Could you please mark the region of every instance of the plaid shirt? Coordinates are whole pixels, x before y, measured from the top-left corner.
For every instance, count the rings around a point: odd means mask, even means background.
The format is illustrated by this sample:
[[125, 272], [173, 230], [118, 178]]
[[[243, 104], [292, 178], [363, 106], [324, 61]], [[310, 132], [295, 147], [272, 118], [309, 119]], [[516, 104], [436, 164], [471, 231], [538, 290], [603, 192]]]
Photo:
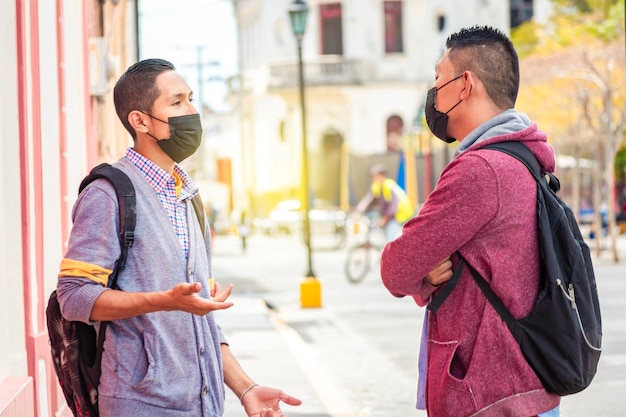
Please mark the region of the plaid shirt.
[[[125, 155], [140, 171], [155, 191], [166, 212], [179, 240], [185, 256], [187, 259], [189, 251], [189, 233], [188, 229], [186, 203], [198, 193], [198, 189], [189, 176], [176, 164], [174, 167], [174, 175], [172, 175], [158, 166], [153, 162], [135, 151], [131, 148], [128, 148]], [[180, 192], [177, 191], [177, 177], [181, 179]]]

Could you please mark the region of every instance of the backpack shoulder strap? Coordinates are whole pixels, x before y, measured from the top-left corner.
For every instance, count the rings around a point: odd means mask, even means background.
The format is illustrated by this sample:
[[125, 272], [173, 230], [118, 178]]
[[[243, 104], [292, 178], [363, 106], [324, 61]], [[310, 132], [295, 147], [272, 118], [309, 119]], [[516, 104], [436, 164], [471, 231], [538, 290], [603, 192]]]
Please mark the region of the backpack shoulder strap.
[[206, 231], [206, 216], [203, 203], [201, 197], [199, 193], [198, 193], [192, 198], [191, 202], [193, 206], [194, 210], [199, 221], [203, 236], [205, 235]]
[[[102, 163], [91, 170], [89, 174], [82, 181], [79, 187], [79, 193], [83, 191], [89, 184], [98, 179], [102, 178], [108, 180], [114, 188], [118, 199], [119, 217], [119, 239], [121, 251], [120, 256], [116, 261], [112, 272], [110, 276], [110, 287], [113, 289], [117, 288], [117, 281], [120, 271], [124, 269], [127, 257], [128, 249], [134, 244], [134, 231], [136, 223], [136, 199], [135, 190], [131, 180], [125, 173], [108, 163]], [[102, 321], [100, 327], [98, 334], [96, 349], [95, 364], [99, 370], [108, 321]]]
[[466, 264], [476, 282], [488, 301], [500, 316], [510, 330], [513, 335], [516, 335], [517, 329], [515, 317], [510, 312], [503, 302], [493, 290], [490, 285], [467, 261]]
[[97, 179], [102, 178], [106, 179], [113, 185], [118, 199], [119, 213], [119, 236], [121, 251], [120, 257], [116, 262], [114, 270], [111, 275], [113, 280], [110, 288], [115, 288], [118, 274], [120, 270], [124, 269], [128, 250], [134, 244], [134, 232], [136, 221], [136, 200], [134, 187], [131, 181], [125, 173], [118, 169], [107, 163], [102, 163], [91, 170], [90, 174], [85, 177], [81, 183], [79, 189], [79, 193], [83, 191], [89, 184]]
[[455, 269], [452, 278], [443, 284], [443, 285], [436, 294], [434, 294], [427, 306], [428, 310], [433, 311], [431, 312], [436, 313], [440, 306], [451, 293], [458, 283], [463, 267], [464, 262], [464, 258], [459, 254], [459, 263]]
[[[488, 149], [497, 150], [507, 154], [517, 159], [524, 164], [531, 173], [537, 182], [541, 182], [543, 178], [549, 187], [556, 193], [560, 190], [560, 183], [556, 176], [550, 173], [543, 172], [539, 163], [531, 151], [523, 144], [517, 141], [509, 141], [507, 142], [500, 142], [487, 145], [479, 149]], [[547, 176], [547, 181], [545, 178]]]

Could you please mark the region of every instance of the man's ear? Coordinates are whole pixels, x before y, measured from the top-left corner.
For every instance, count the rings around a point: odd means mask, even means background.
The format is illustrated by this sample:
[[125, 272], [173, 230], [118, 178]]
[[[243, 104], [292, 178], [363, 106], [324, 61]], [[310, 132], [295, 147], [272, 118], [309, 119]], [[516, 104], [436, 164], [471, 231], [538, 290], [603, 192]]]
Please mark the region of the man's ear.
[[466, 99], [471, 93], [473, 89], [473, 85], [476, 81], [476, 79], [473, 74], [469, 71], [465, 71], [463, 75], [463, 80], [465, 84], [465, 86], [464, 90], [462, 90], [460, 98], [462, 99]]
[[143, 113], [137, 110], [132, 110], [128, 115], [128, 122], [133, 128], [136, 132], [147, 133], [148, 131], [149, 117]]

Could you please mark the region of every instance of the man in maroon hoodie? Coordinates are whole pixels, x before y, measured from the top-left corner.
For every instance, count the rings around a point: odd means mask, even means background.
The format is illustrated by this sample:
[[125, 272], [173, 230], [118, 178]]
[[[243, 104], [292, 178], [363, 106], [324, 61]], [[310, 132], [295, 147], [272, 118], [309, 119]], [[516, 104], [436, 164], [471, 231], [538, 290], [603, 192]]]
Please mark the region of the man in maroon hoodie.
[[[404, 225], [401, 237], [387, 244], [382, 255], [381, 272], [384, 285], [395, 296], [412, 296], [419, 306], [425, 306], [443, 283], [449, 279], [459, 260], [458, 252], [486, 279], [515, 317], [525, 316], [531, 309], [538, 292], [540, 263], [536, 213], [536, 182], [526, 167], [514, 158], [499, 151], [482, 149], [486, 144], [508, 141], [520, 141], [532, 151], [545, 171], [554, 172], [555, 156], [545, 134], [523, 114], [514, 109], [519, 87], [519, 66], [516, 51], [506, 35], [492, 27], [473, 27], [459, 31], [448, 38], [446, 51], [436, 67], [435, 81], [427, 96], [425, 111], [427, 123], [434, 135], [447, 142], [459, 141], [455, 157], [443, 171], [437, 185], [418, 214]], [[430, 417], [503, 417], [559, 416], [560, 397], [547, 392], [523, 356], [519, 346], [498, 314], [487, 301], [466, 267], [458, 284], [436, 313], [429, 313], [425, 323], [427, 348], [421, 351], [421, 371], [426, 370], [425, 407]]]

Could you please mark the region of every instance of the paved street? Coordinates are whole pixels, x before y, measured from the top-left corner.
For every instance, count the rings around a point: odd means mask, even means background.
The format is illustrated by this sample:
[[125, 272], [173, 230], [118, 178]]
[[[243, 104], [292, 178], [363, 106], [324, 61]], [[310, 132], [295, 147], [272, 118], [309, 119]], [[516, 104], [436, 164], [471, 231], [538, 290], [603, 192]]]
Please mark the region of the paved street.
[[[217, 236], [214, 245], [214, 273], [216, 280], [224, 285], [231, 282], [236, 286], [233, 294], [234, 308], [217, 314], [233, 349], [246, 369], [258, 382], [279, 387], [304, 401], [301, 407], [285, 407], [286, 416], [331, 417], [369, 416], [382, 417], [426, 416], [414, 407], [417, 376], [416, 359], [423, 312], [408, 299], [397, 299], [389, 295], [380, 282], [377, 272], [371, 274], [360, 284], [350, 284], [342, 274], [346, 251], [317, 250], [313, 255], [313, 268], [322, 285], [323, 308], [304, 309], [300, 307], [299, 284], [306, 269], [306, 253], [304, 247], [296, 237], [276, 237], [251, 236], [245, 255], [237, 238]], [[596, 271], [603, 312], [604, 350], [597, 375], [591, 387], [582, 393], [564, 398], [562, 404], [562, 417], [626, 416], [626, 320], [623, 313], [626, 302], [626, 261], [616, 266], [603, 257], [596, 261]], [[228, 392], [225, 417], [243, 416], [238, 400]], [[621, 247], [622, 258], [626, 258], [626, 246]]]

